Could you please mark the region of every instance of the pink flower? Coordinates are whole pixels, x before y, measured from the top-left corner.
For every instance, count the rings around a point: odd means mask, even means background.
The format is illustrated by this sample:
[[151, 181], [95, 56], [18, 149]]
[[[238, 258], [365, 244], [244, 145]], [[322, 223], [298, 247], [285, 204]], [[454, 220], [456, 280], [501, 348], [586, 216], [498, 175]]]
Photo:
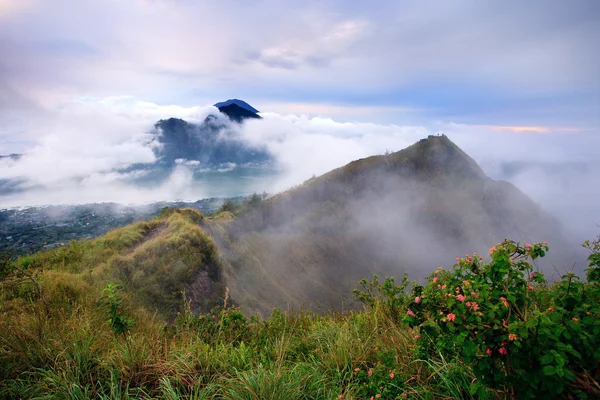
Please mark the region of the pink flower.
[[468, 280], [464, 280], [463, 282], [465, 286], [466, 284], [466, 286], [470, 285], [470, 282]]
[[464, 302], [465, 300], [465, 299], [464, 295], [463, 295], [460, 294], [456, 296], [456, 299], [459, 301]]
[[391, 373], [390, 375], [390, 379], [393, 379], [395, 377], [394, 373]]
[[531, 291], [534, 290], [534, 287], [530, 285], [529, 285], [527, 289]]
[[405, 313], [409, 316], [415, 316], [415, 313], [413, 311], [409, 310]]
[[453, 321], [456, 319], [456, 315], [452, 313], [449, 313], [447, 316], [448, 320]]
[[506, 301], [506, 298], [504, 297], [500, 297], [501, 302], [502, 301]]
[[417, 296], [416, 298], [415, 296], [415, 302], [416, 304], [420, 304], [421, 302], [421, 298]]
[[488, 348], [486, 350], [486, 354], [489, 355], [491, 355], [493, 353], [492, 349]]
[[531, 274], [531, 278], [535, 278], [537, 275], [537, 273], [536, 272], [532, 272]]
[[546, 241], [544, 241], [544, 245], [546, 245], [547, 247], [548, 243], [547, 241]]
[[340, 394], [338, 397], [338, 399], [343, 399], [343, 395]]
[[502, 347], [499, 349], [499, 353], [505, 355], [508, 353], [507, 349], [503, 347]]
[[494, 248], [496, 247], [492, 247], [492, 249], [491, 247], [489, 251], [491, 255], [496, 249]]
[[511, 334], [508, 335], [508, 337], [510, 341], [514, 341], [517, 340], [517, 336], [516, 335], [511, 333]]
[[504, 297], [500, 297], [500, 299], [506, 308], [507, 307], [509, 306], [507, 299]]
[[372, 375], [373, 371], [372, 368], [369, 368], [368, 373], [369, 376]]
[[438, 277], [434, 277], [433, 280], [433, 282], [437, 282], [438, 281]]
[[471, 308], [475, 311], [479, 309], [479, 307], [477, 303], [476, 302], [472, 302], [474, 303], [471, 303]]
[[524, 246], [529, 249], [530, 248], [533, 246], [529, 243], [528, 243]]
[[418, 340], [419, 338], [420, 340], [420, 334], [419, 336], [418, 334], [413, 337]]
[[471, 303], [470, 302], [466, 302], [466, 306], [469, 307], [471, 307]]

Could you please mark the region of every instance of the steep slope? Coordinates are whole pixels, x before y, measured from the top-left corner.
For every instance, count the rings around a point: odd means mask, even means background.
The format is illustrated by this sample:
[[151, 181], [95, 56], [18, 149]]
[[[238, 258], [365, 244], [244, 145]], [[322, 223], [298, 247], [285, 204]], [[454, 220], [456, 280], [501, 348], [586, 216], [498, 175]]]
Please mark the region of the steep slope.
[[[208, 311], [223, 298], [224, 290], [220, 282], [221, 265], [217, 249], [213, 241], [204, 231], [201, 226], [204, 222], [203, 216], [194, 209], [169, 209], [165, 208], [157, 218], [137, 223], [111, 231], [98, 239], [71, 242], [68, 246], [20, 258], [20, 268], [41, 271], [37, 278], [47, 294], [48, 302], [64, 304], [66, 296], [71, 304], [85, 303], [91, 299], [97, 299], [107, 282], [121, 284], [128, 300], [150, 312], [157, 312], [166, 319], [171, 319], [184, 308], [184, 297], [193, 311]], [[11, 295], [7, 291], [2, 298], [6, 305], [11, 302]]]
[[336, 308], [352, 303], [347, 295], [359, 279], [378, 273], [399, 277], [409, 271], [411, 279], [420, 279], [434, 267], [473, 250], [485, 252], [490, 246], [507, 237], [517, 240], [524, 239], [552, 240], [558, 230], [556, 222], [510, 183], [490, 180], [474, 161], [445, 136], [431, 136], [404, 150], [386, 156], [375, 156], [356, 161], [266, 200], [260, 208], [244, 213], [231, 221], [210, 224], [211, 230], [234, 272], [225, 277], [233, 297], [252, 311], [289, 306], [294, 307], [307, 306], [318, 309]]

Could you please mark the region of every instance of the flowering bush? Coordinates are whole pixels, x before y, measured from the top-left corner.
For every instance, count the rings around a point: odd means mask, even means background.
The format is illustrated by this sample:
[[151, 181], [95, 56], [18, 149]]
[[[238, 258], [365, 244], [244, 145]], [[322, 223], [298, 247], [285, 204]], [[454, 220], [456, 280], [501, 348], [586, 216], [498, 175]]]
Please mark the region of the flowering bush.
[[401, 310], [405, 309], [409, 301], [406, 294], [406, 290], [410, 283], [408, 280], [408, 274], [404, 275], [400, 283], [396, 284], [394, 278], [386, 277], [382, 283], [379, 282], [379, 275], [373, 274], [373, 280], [369, 282], [365, 279], [359, 280], [360, 289], [355, 289], [353, 292], [356, 299], [371, 307], [375, 307], [377, 305], [381, 305], [383, 311], [387, 312], [392, 319], [398, 321], [402, 318], [399, 317]]
[[599, 373], [600, 347], [600, 245], [598, 240], [584, 244], [592, 253], [587, 273], [588, 283], [582, 283], [574, 273], [568, 273], [552, 286], [547, 286], [543, 273], [534, 270], [532, 261], [545, 255], [548, 250], [548, 242], [523, 245], [508, 240], [490, 249], [491, 262], [486, 262], [476, 254], [458, 259], [451, 272], [440, 268], [429, 277], [427, 286], [414, 286], [412, 300], [403, 316], [404, 322], [419, 331], [417, 335], [418, 350], [423, 358], [439, 352], [446, 357], [455, 357], [472, 366], [477, 379], [470, 387], [471, 394], [484, 396], [486, 388], [505, 391], [508, 396], [519, 398], [549, 398], [569, 391], [583, 394], [600, 395], [596, 381]]
[[359, 389], [358, 393], [360, 398], [373, 399], [394, 399], [407, 397], [404, 387], [404, 381], [403, 377], [397, 375], [394, 371], [383, 365], [377, 365], [374, 367], [365, 369], [355, 368], [353, 372], [353, 381], [357, 384]]

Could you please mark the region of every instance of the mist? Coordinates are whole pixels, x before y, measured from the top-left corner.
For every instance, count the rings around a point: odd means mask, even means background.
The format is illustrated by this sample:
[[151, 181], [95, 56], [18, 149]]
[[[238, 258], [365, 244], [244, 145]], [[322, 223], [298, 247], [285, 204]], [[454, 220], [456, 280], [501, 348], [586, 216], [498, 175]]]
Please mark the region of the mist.
[[597, 233], [600, 214], [594, 203], [600, 189], [592, 183], [600, 181], [600, 168], [594, 152], [600, 144], [600, 140], [594, 132], [550, 131], [525, 131], [510, 127], [473, 126], [449, 122], [427, 121], [420, 125], [382, 124], [335, 120], [325, 116], [261, 113], [263, 120], [250, 120], [241, 125], [229, 123], [247, 143], [265, 147], [274, 155], [276, 162], [270, 170], [241, 179], [231, 172], [234, 166], [211, 171], [216, 178], [204, 182], [194, 178], [194, 169], [204, 168], [193, 163], [182, 162], [172, 169], [166, 180], [149, 185], [139, 185], [139, 179], [145, 172], [127, 170], [129, 166], [157, 161], [153, 150], [159, 145], [150, 132], [157, 120], [173, 117], [181, 118], [191, 122], [200, 122], [209, 114], [220, 115], [213, 106], [190, 107], [162, 106], [128, 97], [114, 97], [102, 99], [81, 99], [63, 104], [43, 120], [36, 129], [30, 131], [29, 144], [17, 150], [25, 154], [19, 159], [0, 159], [0, 183], [13, 189], [0, 196], [0, 208], [55, 204], [78, 204], [100, 202], [113, 202], [127, 204], [143, 204], [160, 201], [194, 201], [201, 198], [246, 195], [256, 192], [278, 193], [355, 160], [379, 154], [398, 151], [431, 134], [444, 133], [476, 161], [490, 178], [510, 181], [561, 221], [566, 229], [580, 241]]
[[355, 306], [350, 292], [361, 278], [370, 278], [373, 274], [395, 277], [398, 281], [406, 272], [411, 280], [421, 282], [439, 266], [451, 268], [455, 258], [476, 252], [487, 259], [490, 247], [507, 238], [524, 243], [549, 241], [553, 250], [547, 256], [534, 264], [552, 280], [573, 268], [575, 273], [581, 274], [585, 265], [584, 253], [570, 237], [566, 237], [559, 221], [510, 183], [492, 180], [464, 154], [442, 136], [434, 136], [405, 152], [369, 158], [315, 179], [310, 179], [294, 189], [267, 199], [262, 206], [237, 216], [234, 221], [214, 221], [211, 231], [229, 264], [225, 269], [225, 281], [233, 297], [250, 312], [267, 312], [274, 307], [298, 309], [304, 307], [323, 311]]

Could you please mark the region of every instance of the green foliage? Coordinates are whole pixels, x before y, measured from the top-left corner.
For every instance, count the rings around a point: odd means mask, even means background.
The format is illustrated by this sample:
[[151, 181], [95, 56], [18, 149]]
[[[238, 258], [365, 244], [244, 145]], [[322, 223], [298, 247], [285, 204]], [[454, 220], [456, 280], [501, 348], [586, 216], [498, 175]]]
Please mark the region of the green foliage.
[[130, 317], [121, 314], [122, 310], [122, 301], [118, 294], [119, 285], [110, 283], [107, 283], [106, 287], [101, 292], [105, 294], [98, 300], [99, 305], [105, 308], [109, 314], [109, 318], [108, 322], [115, 335], [127, 335], [134, 324], [134, 320]]
[[592, 254], [588, 271], [589, 284], [583, 284], [573, 273], [568, 273], [552, 286], [547, 287], [543, 274], [535, 270], [531, 262], [548, 251], [547, 243], [526, 244], [525, 246], [508, 240], [490, 249], [491, 261], [487, 264], [478, 254], [458, 260], [452, 271], [436, 270], [426, 286], [416, 286], [413, 291], [413, 299], [403, 318], [406, 324], [419, 330], [418, 343], [420, 357], [427, 358], [439, 351], [446, 357], [459, 359], [472, 367], [477, 380], [472, 383], [470, 393], [483, 396], [488, 387], [502, 391], [518, 398], [553, 397], [569, 392], [581, 394], [597, 394], [592, 378], [599, 365], [600, 355], [600, 288], [593, 282], [595, 271], [594, 265], [598, 248], [591, 243]]
[[369, 282], [365, 279], [359, 281], [360, 288], [353, 290], [354, 295], [356, 299], [371, 307], [378, 305], [383, 306], [383, 310], [387, 311], [392, 318], [397, 318], [401, 310], [405, 309], [409, 302], [409, 297], [406, 293], [406, 289], [410, 283], [408, 280], [408, 274], [404, 275], [400, 284], [396, 284], [394, 278], [386, 277], [383, 283], [380, 283], [378, 275], [374, 274], [373, 280]]
[[255, 193], [250, 196], [244, 200], [243, 205], [244, 208], [249, 209], [255, 209], [260, 207], [263, 203], [267, 196], [268, 196], [266, 192], [264, 192], [261, 194]]
[[229, 212], [234, 214], [239, 211], [239, 206], [231, 200], [229, 199], [223, 203], [219, 209], [218, 208], [217, 214], [224, 212]]
[[358, 385], [358, 393], [361, 398], [368, 398], [373, 397], [387, 399], [394, 399], [408, 396], [405, 391], [405, 376], [399, 376], [397, 371], [390, 369], [384, 365], [378, 365], [373, 368], [364, 369], [356, 368], [353, 372], [353, 381]]
[[528, 398], [598, 397], [597, 375], [600, 357], [600, 287], [597, 277], [599, 240], [584, 243], [590, 252], [586, 283], [569, 273], [550, 286], [531, 263], [546, 254], [548, 246], [542, 243], [526, 246], [507, 241], [492, 249], [489, 263], [477, 256], [460, 258], [452, 270], [437, 270], [425, 285], [411, 284], [405, 275], [399, 284], [393, 278], [362, 280], [355, 296], [369, 306], [365, 310], [318, 315], [305, 310], [292, 312], [272, 310], [268, 318], [244, 315], [225, 295], [211, 312], [199, 313], [182, 293], [188, 283], [212, 264], [218, 266], [219, 253], [211, 239], [201, 230], [201, 214], [190, 211], [170, 211], [168, 215], [112, 232], [104, 237], [9, 262], [27, 273], [34, 272], [51, 311], [45, 315], [43, 301], [30, 284], [14, 291], [0, 291], [0, 398], [201, 399], [376, 399]]

